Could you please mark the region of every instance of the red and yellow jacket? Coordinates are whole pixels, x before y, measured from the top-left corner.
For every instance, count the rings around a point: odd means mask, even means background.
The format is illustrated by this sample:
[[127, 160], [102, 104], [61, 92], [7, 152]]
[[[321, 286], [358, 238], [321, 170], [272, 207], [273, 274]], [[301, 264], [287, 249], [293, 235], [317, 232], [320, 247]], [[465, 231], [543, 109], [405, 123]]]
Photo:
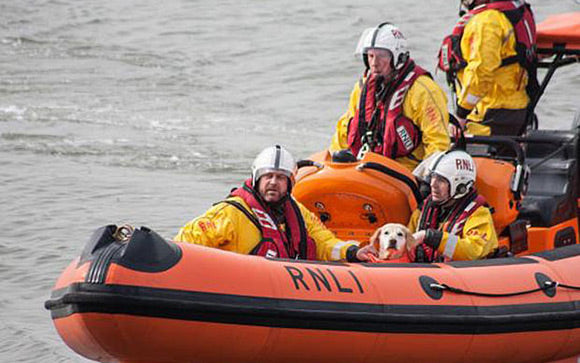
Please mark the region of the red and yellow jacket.
[[[260, 231], [248, 218], [242, 211], [227, 203], [217, 203], [204, 214], [187, 223], [174, 238], [174, 241], [192, 243], [248, 255], [262, 239]], [[323, 225], [319, 218], [300, 203], [296, 201], [305, 224], [308, 235], [313, 239], [316, 245], [316, 260], [346, 260], [346, 252], [349, 247], [356, 246], [356, 242], [340, 240], [329, 230]], [[249, 212], [254, 215], [247, 203], [241, 197], [231, 197], [226, 200], [237, 202]]]
[[[486, 206], [477, 204], [469, 204], [464, 210], [458, 212], [463, 213], [454, 224], [460, 228], [451, 228], [451, 232], [449, 232], [449, 220], [453, 213], [450, 213], [446, 219], [440, 222], [437, 227], [436, 232], [425, 238], [430, 237], [431, 241], [425, 241], [426, 244], [435, 248], [438, 254], [452, 260], [474, 260], [484, 258], [491, 252], [498, 247], [498, 240], [490, 211]], [[425, 203], [422, 209], [418, 209], [413, 212], [408, 227], [411, 232], [417, 232], [423, 215], [427, 208], [427, 203]], [[469, 210], [471, 206], [475, 209], [473, 211]], [[463, 221], [461, 217], [465, 217]]]
[[490, 135], [490, 127], [481, 124], [488, 109], [525, 109], [529, 102], [526, 87], [528, 80], [528, 74], [518, 62], [502, 67], [502, 60], [516, 55], [516, 40], [513, 27], [509, 20], [501, 11], [490, 9], [474, 15], [465, 26], [460, 45], [462, 54], [467, 63], [466, 67], [458, 71], [456, 84], [458, 95], [457, 105], [471, 113], [466, 118], [474, 122], [467, 122], [467, 132], [474, 135]]
[[[450, 141], [448, 130], [449, 119], [446, 96], [440, 87], [428, 76], [419, 76], [408, 91], [403, 103], [403, 115], [411, 120], [422, 132], [422, 141], [409, 157], [401, 157], [396, 160], [412, 171], [421, 161], [436, 151], [445, 151], [449, 149]], [[355, 84], [351, 94], [347, 111], [340, 117], [329, 148], [331, 152], [349, 148], [348, 141], [348, 134], [349, 124], [357, 112], [360, 102], [362, 85], [366, 80], [365, 76]]]

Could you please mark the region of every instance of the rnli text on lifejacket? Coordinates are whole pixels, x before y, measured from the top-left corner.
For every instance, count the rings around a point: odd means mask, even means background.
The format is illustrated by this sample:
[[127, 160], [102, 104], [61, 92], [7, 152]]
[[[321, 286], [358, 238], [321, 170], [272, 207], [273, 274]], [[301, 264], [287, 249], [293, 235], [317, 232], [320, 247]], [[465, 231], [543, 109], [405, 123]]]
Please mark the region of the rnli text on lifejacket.
[[293, 266], [284, 266], [286, 270], [289, 274], [297, 291], [303, 289], [309, 291], [314, 287], [318, 291], [325, 290], [329, 292], [336, 291], [340, 293], [357, 293], [364, 294], [364, 290], [360, 281], [353, 272], [349, 270], [339, 272], [330, 268], [306, 267], [300, 268]]

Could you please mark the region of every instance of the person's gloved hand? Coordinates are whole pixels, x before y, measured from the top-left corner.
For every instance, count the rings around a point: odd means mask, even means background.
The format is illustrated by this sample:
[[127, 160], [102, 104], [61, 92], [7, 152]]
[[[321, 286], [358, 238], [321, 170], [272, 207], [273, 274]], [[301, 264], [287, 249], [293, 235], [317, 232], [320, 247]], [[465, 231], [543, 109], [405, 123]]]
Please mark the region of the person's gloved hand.
[[457, 129], [455, 125], [449, 125], [449, 130], [451, 135], [458, 135], [460, 131], [466, 132], [465, 131], [466, 129], [467, 117], [471, 112], [471, 110], [465, 108], [457, 104], [456, 107], [456, 111], [454, 116], [455, 120], [459, 123], [461, 130], [458, 130]]
[[377, 229], [369, 239], [369, 244], [362, 247], [354, 246], [349, 247], [346, 255], [347, 261], [352, 262], [364, 262], [376, 260], [378, 257], [378, 252], [374, 246], [374, 241], [379, 238], [380, 229]]
[[415, 247], [419, 244], [423, 243], [426, 234], [426, 230], [422, 230], [415, 232], [413, 235], [413, 237], [415, 241], [412, 245], [414, 245], [411, 247]]
[[368, 261], [373, 259], [373, 257], [377, 258], [378, 256], [378, 251], [375, 249], [373, 244], [370, 244], [358, 249], [356, 256], [358, 260], [363, 261]]
[[424, 229], [413, 234], [414, 242], [408, 245], [408, 252], [410, 260], [414, 262], [426, 262], [425, 253], [425, 246], [424, 244], [427, 232]]
[[455, 116], [457, 119], [458, 120], [463, 120], [467, 119], [468, 115], [473, 111], [469, 109], [463, 107], [458, 104], [456, 104], [456, 109]]
[[416, 246], [422, 243], [436, 250], [439, 248], [443, 236], [443, 232], [435, 229], [427, 228], [429, 229], [419, 231], [412, 235], [415, 239], [415, 246]]
[[450, 135], [456, 137], [454, 138], [458, 138], [461, 132], [465, 132], [466, 131], [466, 127], [467, 119], [463, 118], [458, 118], [460, 117], [455, 116], [455, 120], [456, 120], [460, 127], [460, 129], [457, 128], [455, 124], [449, 123], [448, 130]]

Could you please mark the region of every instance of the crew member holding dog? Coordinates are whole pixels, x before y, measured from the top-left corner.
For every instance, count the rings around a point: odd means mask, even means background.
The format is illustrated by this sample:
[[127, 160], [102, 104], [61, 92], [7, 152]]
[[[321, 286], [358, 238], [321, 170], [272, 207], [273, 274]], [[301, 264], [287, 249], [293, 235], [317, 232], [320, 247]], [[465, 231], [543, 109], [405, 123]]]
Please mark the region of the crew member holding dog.
[[429, 262], [445, 260], [472, 260], [484, 258], [498, 247], [498, 240], [495, 230], [490, 210], [487, 206], [484, 197], [478, 194], [474, 186], [476, 178], [476, 166], [470, 155], [461, 150], [452, 150], [435, 157], [429, 167], [431, 193], [425, 200], [421, 208], [416, 210], [412, 215], [408, 227], [413, 232], [417, 247], [415, 254], [417, 262]]
[[339, 120], [330, 147], [331, 152], [348, 149], [360, 159], [368, 150], [396, 160], [412, 171], [420, 162], [434, 152], [448, 150], [450, 145], [448, 130], [449, 116], [447, 106], [447, 99], [441, 88], [434, 82], [429, 73], [414, 63], [409, 54], [405, 37], [397, 27], [389, 23], [384, 23], [374, 28], [365, 29], [359, 41], [356, 53], [362, 55], [366, 68], [363, 77], [355, 85], [351, 93], [348, 110]]
[[313, 260], [340, 260], [359, 261], [356, 257], [358, 250], [356, 241], [342, 241], [323, 225], [316, 215], [294, 199], [290, 194], [296, 172], [296, 164], [291, 154], [285, 149], [277, 145], [265, 149], [257, 156], [252, 165], [252, 175], [241, 187], [234, 190], [227, 199], [216, 204], [203, 215], [189, 222], [182, 228], [174, 239], [176, 241], [193, 243], [239, 253], [271, 257]]

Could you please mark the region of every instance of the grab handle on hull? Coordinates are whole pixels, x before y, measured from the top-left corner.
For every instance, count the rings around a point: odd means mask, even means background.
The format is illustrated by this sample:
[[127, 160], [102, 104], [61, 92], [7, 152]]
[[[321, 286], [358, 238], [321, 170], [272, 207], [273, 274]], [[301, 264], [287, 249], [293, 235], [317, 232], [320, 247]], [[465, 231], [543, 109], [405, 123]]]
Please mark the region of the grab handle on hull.
[[318, 162], [310, 160], [301, 160], [297, 162], [297, 168], [299, 169], [303, 167], [309, 167], [313, 166], [319, 169], [321, 169], [325, 166], [324, 165]]

